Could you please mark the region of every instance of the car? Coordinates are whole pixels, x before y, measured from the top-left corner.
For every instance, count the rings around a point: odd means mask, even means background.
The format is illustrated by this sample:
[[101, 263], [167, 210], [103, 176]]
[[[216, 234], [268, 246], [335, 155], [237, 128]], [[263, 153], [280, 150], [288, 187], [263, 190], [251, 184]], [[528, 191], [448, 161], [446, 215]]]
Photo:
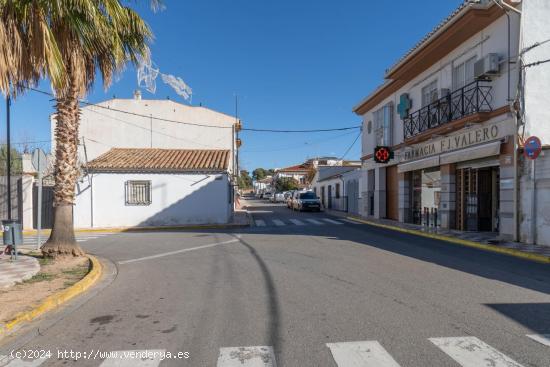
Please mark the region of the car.
[[308, 210], [321, 212], [321, 201], [314, 192], [310, 191], [303, 191], [297, 193], [293, 201], [293, 210], [303, 211]]
[[285, 198], [284, 197], [284, 193], [282, 192], [278, 192], [274, 194], [272, 201], [273, 202], [275, 203], [284, 202]]
[[293, 190], [289, 200], [288, 207], [293, 210], [295, 210], [295, 203], [300, 193], [305, 192], [305, 190]]
[[286, 200], [287, 208], [292, 209], [293, 205], [292, 205], [294, 194], [297, 191], [295, 190], [287, 192], [289, 193]]
[[273, 195], [271, 192], [267, 192], [263, 194], [263, 199], [270, 200]]

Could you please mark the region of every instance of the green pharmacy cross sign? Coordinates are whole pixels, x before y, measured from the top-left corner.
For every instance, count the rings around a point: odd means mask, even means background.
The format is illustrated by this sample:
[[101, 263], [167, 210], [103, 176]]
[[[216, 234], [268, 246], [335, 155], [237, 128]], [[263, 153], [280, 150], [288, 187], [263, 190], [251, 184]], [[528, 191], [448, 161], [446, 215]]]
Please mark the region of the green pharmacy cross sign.
[[412, 101], [409, 97], [409, 93], [405, 93], [400, 96], [400, 102], [397, 107], [397, 110], [402, 120], [409, 116], [409, 111], [412, 106]]

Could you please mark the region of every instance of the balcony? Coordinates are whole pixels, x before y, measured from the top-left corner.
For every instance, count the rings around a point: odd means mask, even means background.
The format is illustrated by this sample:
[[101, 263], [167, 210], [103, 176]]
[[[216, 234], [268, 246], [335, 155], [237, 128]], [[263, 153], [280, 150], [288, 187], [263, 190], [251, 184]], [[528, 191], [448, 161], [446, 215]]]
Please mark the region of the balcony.
[[479, 80], [471, 83], [447, 95], [412, 113], [404, 119], [404, 139], [406, 140], [429, 130], [474, 114], [484, 112], [492, 112], [491, 104], [492, 98], [490, 81], [483, 81]]

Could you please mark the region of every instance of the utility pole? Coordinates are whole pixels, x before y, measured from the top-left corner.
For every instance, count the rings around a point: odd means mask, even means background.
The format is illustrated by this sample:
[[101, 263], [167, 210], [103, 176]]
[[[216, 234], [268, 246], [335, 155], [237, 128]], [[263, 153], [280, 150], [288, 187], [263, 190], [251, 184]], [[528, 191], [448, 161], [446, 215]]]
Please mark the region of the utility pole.
[[11, 194], [11, 143], [10, 120], [10, 109], [11, 101], [9, 93], [6, 98], [6, 112], [7, 134], [7, 177], [7, 200], [8, 220], [11, 221], [12, 217]]

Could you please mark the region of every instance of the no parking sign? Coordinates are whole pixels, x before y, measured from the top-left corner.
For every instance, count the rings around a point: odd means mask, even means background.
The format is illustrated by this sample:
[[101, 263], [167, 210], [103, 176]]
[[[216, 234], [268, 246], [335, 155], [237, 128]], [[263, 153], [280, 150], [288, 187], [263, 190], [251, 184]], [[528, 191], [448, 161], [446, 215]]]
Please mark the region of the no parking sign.
[[529, 159], [533, 160], [537, 159], [540, 154], [542, 150], [542, 144], [539, 138], [535, 136], [530, 136], [526, 141], [524, 147], [524, 156]]

